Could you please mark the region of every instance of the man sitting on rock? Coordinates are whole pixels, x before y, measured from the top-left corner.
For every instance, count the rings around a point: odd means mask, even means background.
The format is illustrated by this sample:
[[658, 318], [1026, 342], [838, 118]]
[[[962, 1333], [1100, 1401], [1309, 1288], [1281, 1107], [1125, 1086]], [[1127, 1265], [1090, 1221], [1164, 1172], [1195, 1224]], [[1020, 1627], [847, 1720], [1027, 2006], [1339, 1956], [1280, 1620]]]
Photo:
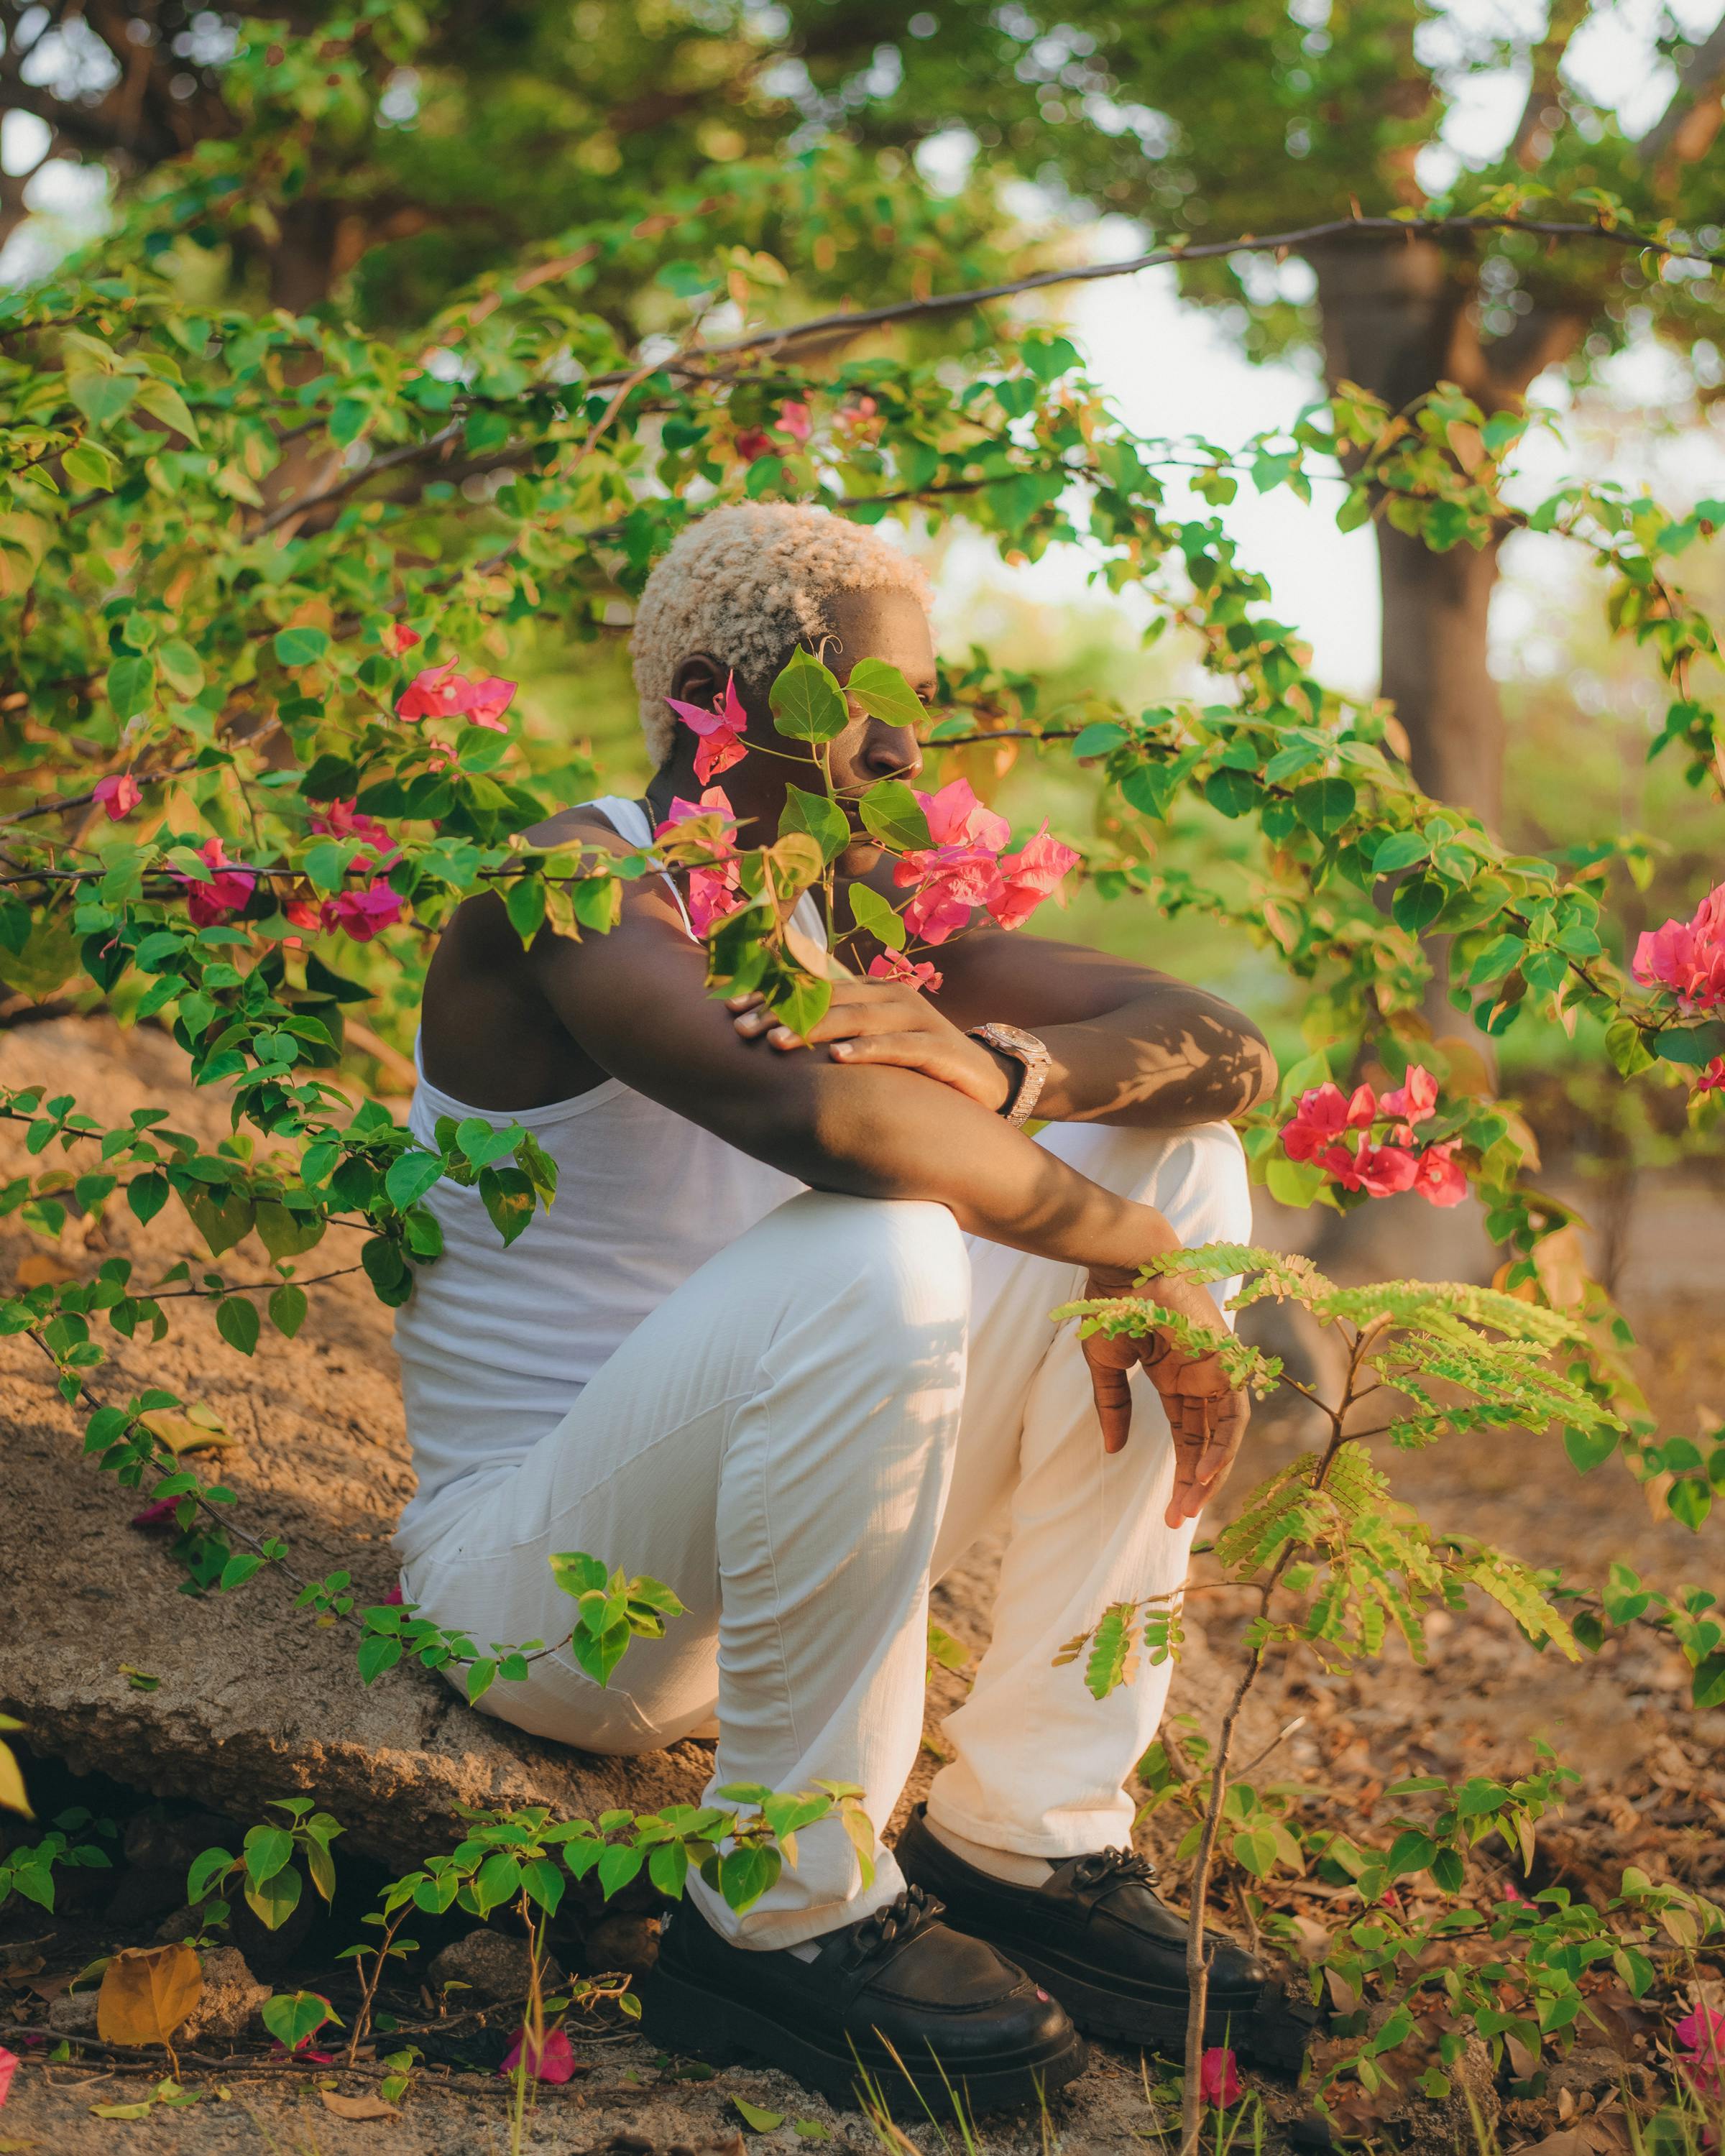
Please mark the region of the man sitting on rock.
[[[687, 1607], [661, 1641], [639, 1641], [604, 1689], [558, 1650], [485, 1696], [484, 1711], [590, 1753], [639, 1753], [717, 1728], [713, 1785], [858, 1784], [871, 1820], [887, 1821], [919, 1751], [930, 1589], [1000, 1518], [1007, 1532], [993, 1635], [967, 1702], [943, 1724], [947, 1761], [895, 1853], [877, 1848], [871, 1884], [837, 1820], [804, 1830], [778, 1883], [742, 1918], [692, 1876], [646, 1988], [649, 2034], [683, 2051], [754, 2051], [842, 2096], [860, 2063], [938, 2088], [937, 2068], [982, 2107], [1056, 2088], [1082, 2065], [1081, 2027], [1137, 2044], [1178, 2041], [1186, 2013], [1185, 1930], [1129, 1849], [1134, 1806], [1122, 1787], [1158, 1728], [1169, 1671], [1147, 1665], [1100, 1703], [1058, 1651], [1113, 1603], [1178, 1590], [1197, 1516], [1227, 1474], [1247, 1417], [1214, 1357], [1184, 1356], [1168, 1337], [1083, 1342], [1049, 1313], [1080, 1294], [1130, 1295], [1143, 1261], [1183, 1245], [1250, 1237], [1242, 1149], [1226, 1122], [1266, 1089], [1273, 1065], [1257, 1029], [1218, 998], [1138, 965], [975, 920], [942, 944], [938, 988], [851, 978], [806, 1046], [753, 1004], [713, 998], [683, 875], [627, 883], [619, 927], [577, 941], [542, 931], [526, 954], [495, 896], [468, 901], [441, 940], [426, 986], [413, 1130], [428, 1142], [439, 1116], [524, 1124], [558, 1165], [556, 1203], [506, 1250], [472, 1189], [436, 1186], [445, 1254], [421, 1274], [398, 1330], [418, 1486], [397, 1537], [408, 1600], [484, 1642], [565, 1638], [570, 1611], [547, 1560], [572, 1550], [668, 1583]], [[647, 581], [633, 636], [634, 667], [655, 774], [643, 801], [610, 797], [568, 809], [534, 837], [634, 851], [699, 783], [695, 734], [666, 706], [717, 706], [733, 675], [753, 750], [723, 776], [747, 844], [773, 839], [789, 783], [811, 774], [772, 725], [768, 689], [797, 647], [819, 651], [842, 683], [865, 656], [889, 662], [925, 697], [936, 679], [922, 573], [875, 532], [809, 507], [721, 508], [683, 533]], [[848, 701], [851, 722], [829, 752], [841, 797], [922, 768], [916, 739]], [[1261, 1966], [1224, 1941], [1210, 1979], [1215, 2038], [1275, 2048]], [[1213, 1326], [1220, 1295], [1161, 1279], [1156, 1300]], [[839, 878], [891, 880], [857, 819]]]

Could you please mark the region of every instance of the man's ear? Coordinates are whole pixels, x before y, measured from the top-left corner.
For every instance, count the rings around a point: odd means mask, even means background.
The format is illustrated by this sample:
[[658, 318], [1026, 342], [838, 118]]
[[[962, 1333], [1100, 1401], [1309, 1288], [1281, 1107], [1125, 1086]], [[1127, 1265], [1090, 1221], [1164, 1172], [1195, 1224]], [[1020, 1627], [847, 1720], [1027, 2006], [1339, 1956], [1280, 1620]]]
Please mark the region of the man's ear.
[[722, 695], [727, 671], [712, 654], [705, 651], [691, 654], [678, 662], [672, 675], [670, 695], [707, 710], [716, 706]]

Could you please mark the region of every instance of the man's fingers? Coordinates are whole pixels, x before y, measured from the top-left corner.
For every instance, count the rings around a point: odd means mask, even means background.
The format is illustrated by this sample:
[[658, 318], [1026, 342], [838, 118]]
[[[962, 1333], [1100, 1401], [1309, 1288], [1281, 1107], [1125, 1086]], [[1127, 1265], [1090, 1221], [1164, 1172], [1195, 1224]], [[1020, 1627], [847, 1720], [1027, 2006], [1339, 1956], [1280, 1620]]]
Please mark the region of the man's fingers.
[[1089, 1364], [1096, 1406], [1102, 1435], [1105, 1453], [1114, 1454], [1124, 1449], [1130, 1434], [1132, 1404], [1127, 1370], [1093, 1362]]

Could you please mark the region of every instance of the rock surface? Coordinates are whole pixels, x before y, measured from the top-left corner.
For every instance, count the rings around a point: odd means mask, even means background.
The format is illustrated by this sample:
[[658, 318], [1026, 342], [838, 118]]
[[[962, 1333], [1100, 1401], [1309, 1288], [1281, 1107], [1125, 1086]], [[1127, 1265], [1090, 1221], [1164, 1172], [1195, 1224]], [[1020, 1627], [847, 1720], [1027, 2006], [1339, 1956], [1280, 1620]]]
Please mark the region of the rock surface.
[[246, 2032], [255, 2014], [270, 1995], [270, 1986], [258, 1980], [238, 1949], [223, 1946], [208, 1949], [202, 1954], [203, 1989], [198, 2006], [175, 2040], [188, 2044], [199, 2041], [236, 2041]]
[[[250, 1822], [269, 1797], [309, 1794], [344, 1822], [347, 1847], [404, 1867], [453, 1844], [458, 1807], [542, 1803], [562, 1816], [691, 1800], [706, 1779], [708, 1753], [691, 1743], [639, 1758], [601, 1760], [534, 1739], [469, 1709], [440, 1677], [408, 1666], [363, 1686], [350, 1635], [294, 1609], [291, 1588], [269, 1572], [231, 1594], [187, 1598], [162, 1537], [128, 1525], [141, 1501], [80, 1457], [80, 1422], [59, 1398], [49, 1364], [26, 1337], [0, 1341], [0, 1489], [8, 1558], [0, 1583], [0, 1634], [9, 1641], [0, 1703], [25, 1723], [28, 1743], [82, 1770], [101, 1769], [160, 1795], [189, 1796]], [[314, 1291], [311, 1317], [291, 1343], [269, 1330], [249, 1359], [220, 1342], [205, 1304], [177, 1303], [168, 1340], [140, 1348], [100, 1328], [116, 1353], [98, 1379], [104, 1399], [157, 1382], [213, 1408], [239, 1442], [221, 1453], [221, 1478], [237, 1491], [236, 1518], [253, 1532], [283, 1535], [295, 1570], [310, 1578], [346, 1568], [367, 1597], [381, 1599], [393, 1582], [388, 1536], [412, 1486], [386, 1312], [362, 1283], [342, 1278]], [[117, 1124], [135, 1108], [166, 1108], [172, 1125], [212, 1146], [228, 1132], [223, 1100], [186, 1089], [180, 1051], [158, 1032], [121, 1033], [106, 1020], [67, 1019], [0, 1032], [0, 1082], [73, 1095], [83, 1111]], [[82, 1278], [110, 1254], [129, 1257], [144, 1284], [186, 1257], [200, 1273], [212, 1262], [177, 1203], [142, 1229], [121, 1208], [91, 1235], [69, 1225], [55, 1256]], [[0, 1220], [0, 1283], [44, 1250], [13, 1216]], [[62, 1160], [28, 1161], [18, 1125], [0, 1125], [0, 1180]], [[268, 1277], [262, 1254], [249, 1240], [218, 1261], [234, 1281]], [[352, 1262], [341, 1230], [300, 1262], [305, 1276]]]
[[[438, 1952], [429, 1964], [429, 1979], [434, 1991], [453, 1983], [465, 1986], [471, 1998], [458, 2003], [510, 2004], [526, 1999], [530, 1989], [531, 1958], [525, 1941], [482, 1927], [466, 1934]], [[564, 1978], [554, 1959], [547, 1961], [542, 1984], [547, 1993], [561, 1989]]]

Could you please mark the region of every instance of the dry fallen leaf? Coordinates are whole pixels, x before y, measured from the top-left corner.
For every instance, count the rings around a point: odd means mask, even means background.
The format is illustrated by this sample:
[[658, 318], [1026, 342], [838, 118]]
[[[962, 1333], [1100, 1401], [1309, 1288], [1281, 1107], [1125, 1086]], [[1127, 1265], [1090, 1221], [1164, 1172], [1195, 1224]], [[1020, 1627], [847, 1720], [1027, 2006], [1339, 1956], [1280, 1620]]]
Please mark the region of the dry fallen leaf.
[[367, 2093], [356, 2096], [347, 2096], [331, 2090], [319, 2090], [321, 2102], [334, 2116], [351, 2121], [395, 2120], [402, 2116], [398, 2108], [377, 2094]]
[[195, 1407], [184, 1415], [166, 1411], [156, 1411], [139, 1417], [141, 1424], [177, 1457], [200, 1450], [231, 1447], [239, 1442], [207, 1408]]
[[58, 1285], [72, 1281], [77, 1277], [74, 1269], [68, 1265], [54, 1252], [44, 1250], [31, 1250], [19, 1260], [13, 1278], [13, 1287], [22, 1290], [45, 1285]]
[[129, 2046], [167, 2042], [198, 2006], [203, 1986], [199, 1957], [189, 1945], [181, 1942], [157, 1948], [122, 1950], [113, 1956], [104, 1974], [97, 2003], [97, 2030], [103, 2041]]

